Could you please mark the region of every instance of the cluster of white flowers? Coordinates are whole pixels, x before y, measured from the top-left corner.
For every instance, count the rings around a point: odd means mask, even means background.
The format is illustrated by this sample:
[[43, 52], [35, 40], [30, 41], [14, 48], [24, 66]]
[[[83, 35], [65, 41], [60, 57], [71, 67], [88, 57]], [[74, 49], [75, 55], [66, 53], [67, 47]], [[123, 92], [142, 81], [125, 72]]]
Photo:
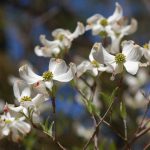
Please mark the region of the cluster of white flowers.
[[[26, 120], [25, 116], [30, 117], [29, 110], [33, 110], [32, 116], [34, 121], [38, 117], [40, 113], [39, 108], [43, 102], [47, 101], [52, 95], [51, 94], [53, 91], [53, 86], [55, 85], [55, 81], [64, 82], [69, 82], [76, 77], [77, 81], [82, 75], [88, 71], [92, 73], [91, 75], [95, 78], [97, 76], [102, 72], [112, 73], [113, 77], [118, 74], [123, 73], [124, 69], [131, 75], [136, 75], [140, 67], [146, 66], [145, 67], [149, 66], [150, 58], [150, 42], [143, 47], [136, 44], [132, 41], [125, 41], [121, 42], [123, 37], [132, 33], [136, 31], [137, 27], [137, 22], [135, 19], [131, 19], [129, 25], [128, 22], [123, 15], [122, 7], [116, 2], [116, 7], [114, 13], [110, 17], [106, 18], [101, 15], [102, 14], [97, 14], [87, 19], [87, 24], [85, 27], [82, 23], [78, 22], [77, 26], [74, 32], [72, 33], [68, 30], [61, 29], [57, 29], [52, 32], [52, 35], [54, 38], [53, 42], [46, 39], [45, 35], [40, 35], [40, 42], [42, 43], [42, 47], [38, 46], [35, 47], [35, 51], [36, 55], [46, 57], [50, 57], [49, 65], [47, 70], [40, 75], [39, 75], [34, 72], [32, 67], [27, 64], [19, 68], [19, 71], [21, 79], [16, 79], [13, 86], [15, 99], [18, 101], [19, 106], [17, 106], [6, 104], [4, 108], [4, 113], [0, 117], [0, 137], [11, 135], [14, 141], [18, 141], [22, 136], [30, 132], [31, 128], [31, 123]], [[101, 36], [102, 40], [108, 37], [111, 39], [111, 43], [109, 43], [105, 46], [99, 42], [94, 43], [94, 44], [89, 55], [89, 60], [83, 60], [76, 68], [76, 64], [71, 62], [68, 66], [64, 60], [63, 61], [63, 56], [68, 53], [74, 39], [83, 34], [88, 30], [92, 30], [92, 34]], [[80, 84], [78, 85], [81, 89], [86, 87], [81, 84], [83, 82], [79, 82]], [[131, 79], [133, 77], [126, 76], [127, 80]], [[139, 61], [144, 58], [145, 62], [143, 63]], [[91, 92], [87, 91], [87, 95]], [[95, 99], [98, 99], [97, 95]]]

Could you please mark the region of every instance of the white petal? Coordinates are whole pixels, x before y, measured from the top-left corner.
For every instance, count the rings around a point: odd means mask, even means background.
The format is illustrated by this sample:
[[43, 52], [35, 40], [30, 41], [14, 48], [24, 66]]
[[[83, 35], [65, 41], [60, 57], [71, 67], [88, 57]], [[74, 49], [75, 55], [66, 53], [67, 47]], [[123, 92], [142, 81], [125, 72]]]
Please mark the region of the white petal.
[[42, 47], [36, 46], [34, 50], [37, 56], [50, 57], [54, 54], [55, 55], [59, 54], [60, 52], [60, 46], [59, 48], [60, 43], [58, 46], [54, 47]]
[[31, 126], [27, 123], [23, 121], [17, 121], [15, 124], [15, 126], [19, 131], [20, 132], [24, 135], [30, 132], [31, 128]]
[[49, 49], [51, 48], [43, 47], [36, 46], [34, 50], [36, 55], [38, 56], [51, 57], [52, 55], [52, 51]]
[[108, 22], [111, 23], [113, 23], [117, 21], [122, 18], [123, 12], [122, 7], [118, 4], [120, 3], [116, 3], [116, 7], [114, 12], [113, 15], [108, 18]]
[[78, 21], [77, 26], [75, 30], [75, 31], [68, 37], [72, 40], [76, 38], [80, 35], [82, 35], [85, 31], [84, 26], [80, 21], [79, 23]]
[[119, 37], [120, 38], [113, 37], [115, 38], [111, 38], [111, 45], [110, 52], [113, 54], [119, 53], [120, 49], [120, 44], [121, 38]]
[[21, 96], [20, 90], [18, 85], [18, 81], [16, 81], [13, 86], [14, 95], [18, 100]]
[[142, 49], [139, 45], [136, 45], [132, 42], [134, 41], [125, 41], [123, 44], [123, 48], [122, 53], [126, 56], [126, 60], [132, 61], [136, 61], [140, 60], [143, 54]]
[[59, 45], [59, 41], [58, 40], [50, 41], [46, 39], [45, 35], [40, 35], [40, 40], [41, 42], [44, 46], [52, 48], [60, 46]]
[[105, 31], [105, 29], [103, 29], [103, 28], [98, 22], [96, 25], [95, 23], [92, 27], [92, 33], [93, 35], [97, 35], [101, 32], [99, 31]]
[[66, 73], [53, 77], [53, 79], [61, 82], [67, 82], [71, 81], [74, 77], [76, 72], [76, 65], [72, 63], [70, 63], [70, 67], [68, 71]]
[[88, 70], [92, 70], [93, 68], [90, 62], [88, 61], [84, 61], [79, 65], [77, 67], [77, 77], [79, 77]]
[[139, 68], [139, 62], [128, 61], [124, 63], [125, 69], [126, 67], [127, 72], [133, 75], [135, 75], [137, 72]]
[[131, 20], [131, 24], [128, 25], [122, 28], [121, 33], [121, 34], [126, 35], [132, 34], [133, 33], [137, 30], [137, 26], [138, 24], [136, 19], [132, 18]]
[[74, 40], [68, 37], [72, 35], [66, 35], [68, 36], [64, 36], [63, 40], [61, 41], [62, 43], [60, 47], [63, 48], [61, 49], [68, 48], [68, 50], [71, 46], [71, 41]]
[[30, 98], [31, 92], [31, 91], [29, 87], [27, 87], [22, 91], [21, 96], [21, 97], [25, 96], [29, 96]]
[[[24, 110], [23, 108], [23, 113], [25, 111], [26, 114], [26, 110], [25, 109], [30, 108], [34, 108], [35, 107], [33, 102], [31, 101], [22, 101], [24, 102], [20, 102], [20, 105], [25, 108]], [[28, 115], [28, 114], [27, 113], [27, 115]]]
[[119, 74], [119, 73], [123, 72], [123, 64], [112, 63], [114, 64], [110, 64], [112, 65], [114, 74]]
[[99, 14], [96, 14], [92, 16], [87, 19], [87, 23], [90, 24], [96, 23], [99, 19], [103, 18], [103, 16]]
[[93, 53], [97, 52], [101, 47], [101, 44], [99, 43], [95, 43], [93, 46], [89, 55], [89, 59], [91, 62], [95, 60], [93, 56]]
[[98, 48], [99, 47], [99, 49], [97, 49], [97, 51], [93, 53], [93, 56], [95, 60], [102, 64], [107, 64], [105, 65], [110, 64], [112, 64], [115, 60], [115, 56], [112, 55], [107, 52], [103, 47], [101, 43], [97, 43], [99, 44]]
[[57, 76], [62, 74], [66, 72], [68, 67], [67, 66], [64, 60], [60, 59], [51, 58], [49, 65], [49, 72], [50, 70], [53, 74], [53, 76]]
[[51, 90], [53, 86], [53, 81], [46, 81], [45, 84], [46, 87]]
[[28, 84], [32, 84], [39, 81], [43, 79], [42, 77], [34, 73], [31, 68], [27, 65], [25, 65], [19, 68], [20, 77], [21, 76]]
[[96, 76], [98, 75], [98, 68], [93, 68], [92, 71], [93, 75]]
[[[17, 112], [17, 113], [23, 110], [23, 107], [21, 106], [16, 107], [14, 105], [11, 105], [9, 104], [8, 107], [11, 114], [12, 115], [12, 112]], [[11, 112], [11, 111], [13, 111]]]
[[45, 95], [46, 98], [48, 95], [48, 91], [47, 93], [46, 87], [44, 81], [40, 81], [32, 85], [33, 91], [37, 93], [39, 93]]
[[99, 71], [103, 72], [108, 70], [108, 66], [106, 67], [105, 67], [102, 65], [101, 64], [98, 68]]
[[53, 29], [52, 35], [55, 39], [56, 38], [60, 36], [60, 35], [64, 35], [67, 36], [71, 35], [71, 32], [68, 30], [63, 29], [59, 28], [54, 30]]
[[8, 136], [10, 132], [10, 130], [6, 125], [2, 130], [2, 134], [6, 136]]
[[36, 107], [40, 106], [42, 102], [46, 101], [45, 100], [44, 96], [41, 94], [37, 94], [32, 100], [32, 101]]

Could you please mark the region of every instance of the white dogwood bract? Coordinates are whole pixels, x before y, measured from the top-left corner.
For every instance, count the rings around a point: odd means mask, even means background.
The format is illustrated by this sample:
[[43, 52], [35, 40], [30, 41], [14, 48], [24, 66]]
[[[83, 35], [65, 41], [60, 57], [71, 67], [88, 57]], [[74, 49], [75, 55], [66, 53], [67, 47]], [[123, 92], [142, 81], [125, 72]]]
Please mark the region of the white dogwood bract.
[[55, 40], [54, 41], [50, 41], [46, 39], [45, 35], [41, 35], [40, 38], [40, 40], [43, 45], [43, 47], [36, 46], [35, 49], [35, 53], [39, 56], [50, 57], [54, 55], [55, 56], [56, 56], [62, 51], [68, 50], [71, 46], [73, 40], [77, 38], [79, 36], [83, 34], [85, 30], [83, 24], [79, 22], [78, 21], [77, 26], [74, 32], [72, 33], [68, 30], [63, 29], [59, 28], [60, 29], [56, 29], [52, 32], [52, 36], [53, 36]]
[[122, 45], [122, 53], [117, 53], [115, 56], [110, 54], [105, 50], [103, 46], [102, 45], [100, 49], [98, 49], [98, 51], [93, 54], [96, 61], [101, 62], [112, 67], [112, 72], [115, 74], [121, 73], [123, 70], [123, 68], [124, 66], [127, 71], [127, 72], [133, 75], [135, 75], [137, 72], [139, 68], [139, 61], [141, 58], [143, 54], [141, 47], [133, 43], [135, 42], [131, 41], [124, 41], [124, 43]]
[[111, 43], [109, 51], [114, 54], [118, 53], [120, 49], [120, 43], [123, 37], [130, 34], [134, 33], [137, 29], [137, 21], [133, 18], [131, 19], [131, 23], [129, 24], [127, 24], [127, 21], [123, 18], [121, 19], [117, 22], [114, 24], [113, 24], [112, 28], [113, 32], [110, 32], [109, 35], [111, 38]]
[[123, 37], [127, 35], [131, 34], [135, 32], [137, 28], [137, 23], [136, 19], [132, 18], [130, 24], [128, 24], [128, 21], [124, 18], [123, 13], [122, 7], [117, 3], [116, 2], [116, 7], [114, 13], [110, 17], [106, 18], [99, 14], [97, 14], [87, 19], [88, 26], [87, 24], [86, 29], [87, 30], [91, 29], [93, 34], [94, 35], [98, 35], [106, 37], [110, 37], [111, 41], [111, 45], [109, 45], [109, 51], [114, 54], [119, 52], [120, 48], [120, 43]]
[[18, 114], [19, 113], [15, 112], [17, 109], [13, 109], [16, 110], [13, 113], [12, 109], [10, 114], [9, 109], [9, 107], [7, 111], [5, 110], [6, 112], [0, 116], [0, 138], [7, 136], [11, 134], [12, 140], [16, 142], [17, 142], [21, 139], [24, 138], [22, 137], [29, 133], [31, 129], [31, 125], [23, 120], [25, 120], [25, 117], [23, 116], [18, 116]]
[[19, 82], [15, 82], [13, 87], [14, 91], [14, 94], [16, 98], [19, 102], [21, 106], [23, 106], [27, 108], [30, 107], [34, 107], [34, 109], [38, 108], [39, 105], [41, 105], [41, 103], [45, 101], [44, 96], [42, 94], [38, 94], [34, 96], [31, 95], [31, 90], [29, 86], [25, 87], [24, 88], [23, 84], [19, 83], [22, 81], [17, 81]]
[[23, 66], [19, 69], [20, 75], [28, 84], [33, 84], [37, 83], [41, 81], [44, 81], [46, 87], [51, 90], [51, 89], [53, 85], [53, 80], [55, 80], [61, 82], [67, 82], [71, 81], [74, 77], [76, 72], [76, 65], [72, 63], [70, 63], [70, 67], [67, 66], [64, 60], [60, 59], [51, 58], [49, 65], [48, 71], [44, 72], [42, 76], [40, 76], [34, 73], [30, 67], [26, 65]]
[[116, 7], [114, 12], [110, 17], [106, 18], [99, 14], [95, 14], [95, 15], [87, 19], [88, 26], [87, 24], [86, 29], [87, 30], [91, 29], [93, 34], [93, 35], [97, 35], [100, 34], [101, 30], [102, 32], [106, 31], [106, 33], [110, 31], [111, 29], [111, 25], [113, 24], [120, 19], [121, 19], [123, 11], [122, 13], [122, 7], [117, 3], [116, 2]]
[[102, 64], [95, 60], [93, 56], [93, 53], [97, 51], [98, 48], [99, 50], [99, 44], [97, 43], [96, 42], [93, 46], [89, 55], [89, 61], [87, 60], [83, 61], [80, 65], [77, 66], [77, 76], [79, 77], [85, 72], [88, 70], [90, 70], [94, 76], [97, 76], [99, 71], [102, 72], [107, 71], [108, 67], [106, 67]]

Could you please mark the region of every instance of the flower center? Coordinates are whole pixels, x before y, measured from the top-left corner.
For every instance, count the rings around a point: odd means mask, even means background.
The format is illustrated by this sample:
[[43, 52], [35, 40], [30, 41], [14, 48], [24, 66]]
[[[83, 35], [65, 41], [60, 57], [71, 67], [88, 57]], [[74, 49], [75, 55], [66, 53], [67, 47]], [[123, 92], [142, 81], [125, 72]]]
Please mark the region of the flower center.
[[115, 32], [116, 37], [119, 37], [121, 33]]
[[149, 49], [149, 47], [150, 49], [149, 44], [145, 43], [147, 44], [145, 44], [142, 46], [146, 49]]
[[6, 120], [5, 121], [6, 124], [10, 124], [12, 121], [8, 119]]
[[126, 60], [126, 56], [124, 54], [120, 53], [119, 53], [115, 56], [115, 60], [117, 64], [124, 63]]
[[32, 100], [31, 97], [27, 96], [23, 96], [21, 99], [21, 102], [27, 101], [31, 101]]
[[107, 27], [108, 23], [107, 19], [102, 19], [101, 21], [100, 19], [100, 24], [105, 27], [106, 25]]
[[99, 35], [103, 37], [107, 37], [107, 32], [105, 31], [100, 31]]
[[64, 35], [62, 34], [58, 36], [57, 39], [61, 41], [63, 41], [64, 37]]
[[53, 77], [53, 73], [51, 71], [48, 71], [44, 72], [42, 76], [44, 80], [44, 81], [48, 81], [52, 79]]
[[94, 67], [98, 68], [99, 67], [99, 63], [95, 60], [94, 59], [91, 63]]

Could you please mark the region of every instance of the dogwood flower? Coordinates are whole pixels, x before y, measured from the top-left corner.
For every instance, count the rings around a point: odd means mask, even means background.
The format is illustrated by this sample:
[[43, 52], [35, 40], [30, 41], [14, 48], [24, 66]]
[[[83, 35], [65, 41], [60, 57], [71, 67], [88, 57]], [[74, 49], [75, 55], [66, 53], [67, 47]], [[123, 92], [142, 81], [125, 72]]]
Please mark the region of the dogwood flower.
[[34, 73], [31, 68], [27, 65], [22, 66], [19, 70], [20, 74], [21, 77], [29, 84], [40, 84], [38, 83], [42, 81], [44, 82], [46, 87], [51, 90], [51, 89], [53, 85], [53, 80], [55, 80], [61, 82], [67, 82], [71, 81], [74, 77], [76, 72], [76, 68], [75, 64], [71, 63], [70, 62], [70, 67], [69, 69], [64, 60], [60, 59], [51, 58], [49, 65], [49, 69], [42, 74], [42, 76], [40, 76]]
[[97, 61], [101, 63], [101, 62], [112, 67], [113, 74], [117, 74], [122, 72], [123, 71], [123, 67], [125, 67], [126, 71], [131, 74], [134, 75], [136, 74], [139, 68], [139, 61], [141, 58], [143, 54], [142, 50], [140, 46], [133, 43], [135, 42], [132, 41], [124, 41], [122, 45], [122, 53], [117, 53], [115, 56], [110, 54], [101, 46], [101, 48], [96, 52], [94, 52], [93, 56], [95, 59]]
[[122, 7], [117, 3], [116, 2], [116, 7], [114, 12], [110, 17], [106, 18], [99, 14], [95, 14], [95, 15], [87, 19], [88, 26], [87, 24], [86, 29], [87, 30], [91, 29], [93, 34], [93, 35], [97, 35], [99, 34], [103, 36], [107, 36], [107, 32], [108, 34], [111, 30], [111, 28], [112, 24], [113, 24], [117, 21], [122, 18], [123, 10], [122, 12]]
[[124, 17], [122, 18], [111, 26], [111, 27], [113, 31], [114, 32], [109, 32], [109, 35], [111, 39], [111, 43], [109, 51], [110, 52], [113, 54], [115, 54], [119, 52], [120, 48], [120, 43], [123, 37], [130, 34], [134, 33], [137, 29], [137, 23], [136, 19], [132, 18], [131, 21], [131, 22], [129, 25], [128, 22]]
[[36, 46], [35, 49], [35, 53], [39, 56], [50, 57], [54, 55], [55, 56], [57, 56], [61, 51], [65, 51], [69, 49], [71, 47], [72, 41], [78, 37], [78, 36], [83, 34], [85, 30], [84, 31], [84, 27], [82, 23], [78, 22], [77, 26], [74, 32], [72, 34], [69, 30], [61, 29], [62, 28], [57, 29], [52, 32], [52, 36], [53, 36], [55, 40], [54, 41], [50, 41], [46, 39], [45, 35], [41, 35], [40, 38], [41, 43], [45, 46], [42, 47]]
[[31, 90], [31, 88], [30, 87], [25, 85], [22, 81], [19, 80], [15, 82], [13, 87], [14, 93], [14, 95], [19, 102], [21, 106], [26, 107], [24, 108], [33, 107], [36, 112], [37, 108], [41, 105], [41, 103], [45, 101], [44, 96], [42, 94], [32, 95]]
[[97, 76], [99, 71], [100, 71], [102, 72], [107, 70], [109, 68], [105, 67], [104, 66], [104, 65], [100, 63], [93, 58], [93, 53], [96, 52], [100, 45], [97, 43], [95, 43], [92, 48], [89, 56], [89, 61], [87, 60], [83, 61], [80, 65], [77, 66], [77, 77], [79, 77], [88, 70], [91, 71], [94, 76]]
[[30, 132], [31, 128], [30, 123], [29, 125], [26, 121], [25, 123], [25, 118], [24, 116], [20, 116], [20, 114], [16, 112], [18, 111], [12, 111], [11, 109], [11, 114], [7, 105], [6, 105], [4, 109], [4, 114], [0, 116], [0, 138], [2, 138], [9, 135], [10, 133], [12, 138], [12, 139], [14, 142], [18, 142], [19, 140], [23, 138], [23, 136], [24, 136]]
[[107, 18], [106, 18], [99, 14], [97, 14], [93, 16], [88, 19], [87, 20], [88, 25], [86, 26], [86, 30], [87, 30], [91, 29], [94, 36], [95, 35], [99, 35], [103, 37], [110, 37], [111, 41], [111, 45], [109, 45], [109, 51], [114, 54], [118, 53], [120, 49], [120, 42], [123, 37], [127, 35], [131, 34], [135, 32], [137, 28], [137, 21], [133, 18], [132, 17], [131, 22], [132, 23], [128, 24], [128, 20], [123, 16], [123, 11], [121, 6], [117, 3], [116, 2], [116, 7], [114, 12], [113, 15]]

